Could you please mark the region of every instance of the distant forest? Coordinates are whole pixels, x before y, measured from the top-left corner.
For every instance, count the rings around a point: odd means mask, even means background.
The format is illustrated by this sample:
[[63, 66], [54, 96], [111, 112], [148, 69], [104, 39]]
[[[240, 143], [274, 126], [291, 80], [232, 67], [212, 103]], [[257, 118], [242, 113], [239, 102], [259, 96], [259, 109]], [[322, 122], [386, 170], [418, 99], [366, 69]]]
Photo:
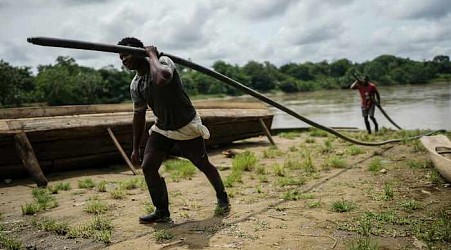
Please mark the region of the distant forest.
[[[281, 91], [287, 93], [325, 89], [334, 89], [347, 88], [355, 79], [353, 74], [359, 76], [368, 75], [371, 81], [379, 85], [424, 84], [434, 82], [451, 82], [451, 64], [448, 56], [440, 55], [434, 57], [432, 61], [416, 61], [391, 55], [381, 55], [373, 60], [361, 63], [354, 63], [347, 59], [342, 59], [331, 62], [324, 61], [316, 63], [309, 62], [301, 63], [289, 63], [278, 67], [266, 61], [262, 62], [251, 61], [243, 66], [233, 65], [223, 61], [216, 61], [213, 66], [214, 70], [235, 80], [259, 92], [264, 93]], [[129, 85], [134, 73], [129, 71], [108, 66], [97, 70], [93, 68], [78, 65], [74, 59], [69, 57], [58, 57], [53, 65], [39, 65], [35, 77], [29, 67], [15, 67], [0, 59], [0, 108], [16, 107], [40, 104], [45, 105], [67, 105], [119, 103], [130, 100]], [[179, 65], [178, 69], [183, 79], [184, 85], [188, 93], [195, 98], [199, 96], [235, 96], [243, 94], [241, 90], [234, 88], [193, 70]]]

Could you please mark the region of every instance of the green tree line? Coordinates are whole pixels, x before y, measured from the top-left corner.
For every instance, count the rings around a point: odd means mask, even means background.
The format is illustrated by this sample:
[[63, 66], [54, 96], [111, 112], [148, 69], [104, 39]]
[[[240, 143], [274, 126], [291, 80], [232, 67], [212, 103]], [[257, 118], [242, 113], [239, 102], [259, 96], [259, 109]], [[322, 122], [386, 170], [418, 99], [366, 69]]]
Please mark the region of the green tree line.
[[[316, 63], [309, 62], [301, 63], [289, 63], [278, 67], [268, 61], [262, 62], [251, 61], [242, 66], [221, 61], [216, 61], [211, 68], [261, 93], [279, 91], [287, 93], [325, 89], [332, 89], [347, 88], [355, 79], [353, 74], [359, 76], [368, 75], [371, 81], [381, 85], [423, 84], [438, 81], [451, 82], [451, 64], [448, 56], [442, 55], [435, 56], [431, 61], [416, 61], [391, 55], [381, 55], [373, 60], [360, 63], [354, 63], [347, 59], [341, 59], [331, 62], [323, 61]], [[37, 75], [33, 75], [30, 67], [16, 67], [0, 59], [0, 108], [25, 106], [35, 103], [42, 103], [46, 105], [62, 105], [118, 103], [130, 100], [129, 85], [134, 73], [123, 69], [117, 69], [112, 66], [96, 69], [78, 65], [73, 58], [59, 56], [54, 64], [37, 66]], [[191, 69], [179, 65], [179, 69], [188, 93], [195, 96], [199, 95], [232, 96], [243, 94], [241, 91]]]

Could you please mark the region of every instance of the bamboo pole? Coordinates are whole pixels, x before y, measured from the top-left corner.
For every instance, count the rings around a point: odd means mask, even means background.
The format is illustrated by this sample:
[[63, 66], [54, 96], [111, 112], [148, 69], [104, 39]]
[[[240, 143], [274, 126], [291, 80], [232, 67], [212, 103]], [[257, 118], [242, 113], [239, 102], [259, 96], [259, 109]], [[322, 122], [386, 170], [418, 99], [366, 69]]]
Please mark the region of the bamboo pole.
[[42, 171], [42, 170], [36, 157], [32, 146], [28, 138], [24, 132], [20, 132], [15, 135], [15, 143], [16, 149], [20, 156], [22, 160], [24, 166], [29, 173], [32, 178], [36, 183], [38, 187], [47, 187], [48, 182]]

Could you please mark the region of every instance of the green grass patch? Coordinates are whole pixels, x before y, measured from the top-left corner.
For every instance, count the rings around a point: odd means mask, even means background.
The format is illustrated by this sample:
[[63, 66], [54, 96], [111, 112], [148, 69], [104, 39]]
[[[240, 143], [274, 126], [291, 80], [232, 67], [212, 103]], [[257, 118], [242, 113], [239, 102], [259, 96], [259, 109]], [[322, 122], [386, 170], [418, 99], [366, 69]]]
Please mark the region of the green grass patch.
[[259, 176], [258, 174], [258, 179], [260, 183], [267, 183], [269, 182], [268, 177], [269, 176], [260, 174]]
[[425, 147], [422, 144], [420, 140], [413, 140], [415, 141], [411, 141], [412, 148], [412, 152], [416, 153], [419, 152], [425, 152], [427, 151]]
[[140, 179], [138, 178], [132, 178], [120, 182], [120, 184], [119, 184], [122, 189], [129, 190], [138, 189], [140, 186], [139, 181], [140, 183]]
[[375, 243], [370, 237], [364, 236], [360, 236], [360, 235], [347, 242], [346, 245], [348, 250], [377, 250], [380, 248], [379, 247], [376, 241]]
[[161, 229], [154, 232], [154, 237], [157, 243], [158, 241], [159, 243], [171, 240], [174, 238], [174, 235], [169, 231], [165, 229]]
[[12, 236], [9, 235], [1, 231], [0, 232], [0, 249], [13, 250], [19, 250], [24, 249], [23, 243], [19, 241]]
[[43, 219], [36, 220], [38, 219], [36, 219], [32, 221], [32, 226], [41, 230], [42, 230], [55, 233], [59, 235], [66, 235], [69, 231], [70, 230], [69, 226], [67, 222], [59, 221], [49, 218], [45, 218]]
[[331, 206], [332, 211], [341, 213], [346, 212], [348, 212], [354, 209], [355, 207], [355, 206], [352, 202], [348, 201], [341, 199], [343, 200], [333, 202]]
[[286, 175], [285, 166], [282, 166], [276, 163], [272, 166], [274, 174], [277, 176], [282, 177]]
[[346, 166], [346, 162], [342, 157], [336, 156], [331, 156], [333, 157], [329, 157], [323, 164], [323, 168], [325, 169], [336, 168], [345, 168]]
[[329, 153], [333, 152], [333, 149], [332, 140], [328, 139], [329, 140], [324, 141], [324, 145], [321, 146], [320, 151], [322, 154]]
[[267, 172], [264, 166], [258, 166], [257, 168], [256, 166], [255, 172], [256, 174], [261, 175], [266, 175], [267, 173]]
[[374, 172], [380, 171], [382, 168], [382, 164], [380, 158], [374, 158], [370, 163], [368, 166], [368, 170]]
[[274, 146], [272, 146], [263, 151], [263, 157], [266, 158], [275, 158], [280, 156], [284, 153], [281, 150]]
[[112, 232], [113, 228], [111, 221], [111, 219], [104, 217], [96, 216], [93, 221], [89, 223], [81, 225], [75, 228], [70, 229], [67, 235], [68, 238], [80, 238], [93, 239], [96, 241], [102, 242], [106, 244], [111, 243]]
[[432, 220], [425, 220], [420, 223], [416, 223], [414, 228], [415, 234], [418, 238], [423, 240], [427, 242], [430, 249], [430, 244], [438, 244], [443, 243], [449, 246], [451, 243], [451, 216], [444, 210], [432, 216], [431, 215]]
[[108, 211], [109, 209], [109, 207], [107, 203], [98, 199], [98, 197], [92, 197], [86, 202], [86, 206], [84, 210], [85, 212], [98, 215], [98, 214], [102, 214]]
[[310, 144], [312, 144], [316, 142], [315, 138], [306, 138], [305, 141], [305, 143]]
[[308, 207], [310, 208], [314, 208], [321, 207], [321, 200], [314, 200], [316, 201], [312, 201], [307, 204]]
[[315, 137], [328, 137], [328, 133], [325, 131], [314, 128], [313, 128], [311, 132], [309, 134], [310, 136]]
[[278, 133], [277, 135], [282, 138], [290, 139], [294, 139], [300, 136], [300, 133], [298, 132], [280, 132], [282, 133]]
[[197, 169], [190, 161], [186, 160], [169, 160], [164, 162], [165, 169], [170, 175], [171, 179], [176, 182], [178, 182], [183, 179], [190, 179], [196, 174], [197, 170]]
[[48, 189], [44, 188], [36, 188], [32, 190], [33, 197], [34, 197], [36, 201], [42, 209], [46, 209], [53, 208], [58, 206], [56, 199], [50, 193]]
[[257, 158], [254, 153], [246, 150], [242, 153], [238, 154], [233, 158], [232, 163], [232, 170], [239, 171], [252, 171], [255, 167], [257, 162]]
[[125, 190], [121, 188], [116, 188], [110, 191], [111, 198], [112, 197], [114, 199], [124, 199], [126, 195]]
[[285, 200], [289, 200], [293, 201], [300, 200], [302, 196], [302, 193], [297, 190], [291, 190], [287, 191], [283, 196], [282, 199]]
[[78, 183], [78, 187], [82, 189], [90, 189], [95, 187], [96, 185], [94, 181], [90, 178], [86, 178], [82, 180], [79, 180]]
[[224, 181], [224, 185], [227, 187], [232, 187], [237, 183], [242, 183], [242, 172], [238, 171], [234, 171], [232, 170], [231, 174], [226, 177]]
[[294, 170], [298, 170], [303, 168], [303, 166], [301, 162], [297, 159], [294, 159], [291, 157], [288, 158], [284, 160], [283, 168], [285, 169]]
[[53, 186], [49, 186], [48, 188], [51, 194], [56, 194], [60, 191], [67, 191], [71, 189], [71, 187], [69, 183], [67, 182], [61, 182]]
[[143, 207], [146, 214], [150, 214], [154, 212], [155, 210], [155, 208], [151, 202], [146, 201], [146, 202], [143, 203]]
[[300, 186], [304, 184], [305, 182], [305, 180], [301, 178], [287, 177], [279, 177], [278, 179], [277, 177], [277, 182], [278, 186], [282, 187], [287, 186]]
[[394, 197], [394, 193], [392, 185], [389, 183], [385, 183], [384, 186], [384, 192], [383, 199], [386, 200], [392, 200]]
[[440, 174], [436, 169], [432, 169], [431, 173], [430, 174], [430, 179], [431, 183], [435, 184], [436, 185], [441, 185], [445, 182]]
[[408, 199], [410, 200], [405, 200], [400, 202], [399, 204], [404, 210], [408, 211], [412, 211], [421, 209], [422, 207], [421, 203], [413, 199]]
[[107, 184], [109, 183], [104, 180], [103, 180], [99, 182], [98, 182], [96, 186], [96, 190], [99, 192], [106, 192], [107, 190]]
[[290, 146], [288, 150], [290, 151], [288, 152], [296, 152], [300, 149], [296, 146]]
[[346, 152], [350, 155], [354, 156], [356, 155], [363, 154], [364, 152], [364, 150], [360, 147], [356, 145], [352, 145], [346, 148]]
[[408, 160], [407, 163], [406, 163], [409, 168], [414, 169], [420, 169], [425, 168], [428, 166], [423, 162], [421, 162], [413, 160]]
[[55, 198], [51, 194], [48, 188], [35, 188], [32, 190], [32, 194], [34, 198], [34, 201], [30, 203], [27, 203], [21, 206], [22, 214], [25, 215], [33, 215], [43, 210], [54, 208], [58, 206], [58, 204]]
[[310, 153], [306, 152], [304, 152], [304, 161], [302, 163], [302, 168], [306, 173], [310, 174], [316, 172], [316, 169], [311, 156]]

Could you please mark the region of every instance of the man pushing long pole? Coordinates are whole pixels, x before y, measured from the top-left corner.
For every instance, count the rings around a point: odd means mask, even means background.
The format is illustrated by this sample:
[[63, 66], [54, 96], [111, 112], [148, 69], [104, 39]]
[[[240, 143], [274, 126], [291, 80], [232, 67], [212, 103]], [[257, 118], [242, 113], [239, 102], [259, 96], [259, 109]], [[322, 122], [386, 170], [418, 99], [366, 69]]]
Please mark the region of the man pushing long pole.
[[[355, 144], [367, 146], [378, 146], [390, 143], [396, 143], [401, 141], [401, 139], [396, 139], [379, 142], [362, 142], [346, 136], [330, 128], [309, 120], [283, 105], [234, 80], [215, 71], [208, 69], [190, 61], [165, 53], [159, 53], [160, 56], [167, 56], [174, 62], [192, 69], [212, 77], [222, 82], [237, 88], [250, 95], [274, 107], [279, 109], [296, 118], [312, 126], [328, 132], [342, 139]], [[63, 39], [46, 37], [32, 37], [27, 39], [28, 42], [33, 44], [45, 46], [56, 47], [79, 49], [88, 50], [127, 54], [141, 56], [146, 56], [146, 51], [142, 48], [138, 48], [127, 46], [88, 42], [84, 41]], [[415, 139], [422, 136], [418, 136], [407, 139]]]

